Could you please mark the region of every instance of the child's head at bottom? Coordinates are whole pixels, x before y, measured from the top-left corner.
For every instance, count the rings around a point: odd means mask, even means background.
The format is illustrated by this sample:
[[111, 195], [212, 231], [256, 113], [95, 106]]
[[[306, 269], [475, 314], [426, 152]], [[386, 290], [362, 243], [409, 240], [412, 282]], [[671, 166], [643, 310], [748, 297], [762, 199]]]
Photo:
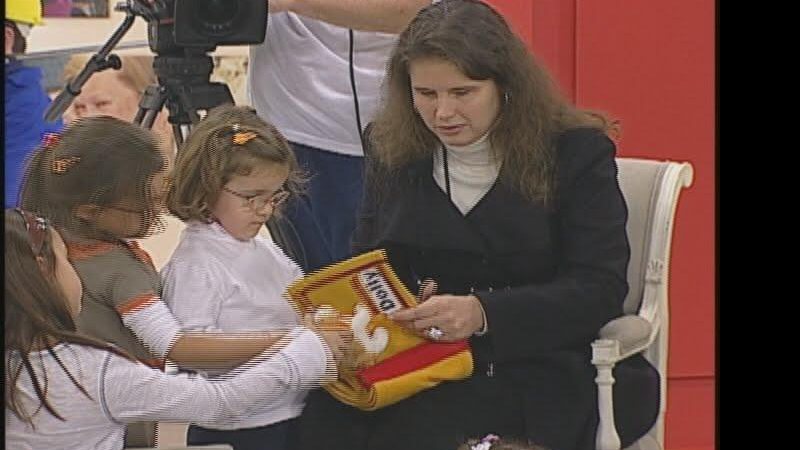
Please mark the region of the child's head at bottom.
[[152, 133], [135, 125], [111, 117], [104, 116], [80, 119], [65, 129], [62, 134], [51, 136], [34, 153], [28, 165], [22, 191], [22, 206], [47, 218], [61, 229], [80, 236], [108, 240], [143, 237], [155, 231], [166, 190], [167, 162]]
[[225, 105], [214, 109], [194, 129], [178, 153], [173, 174], [173, 182], [167, 197], [169, 211], [184, 221], [218, 222], [228, 234], [239, 240], [248, 240], [254, 237], [266, 220], [276, 213], [287, 198], [300, 192], [303, 179], [294, 155], [287, 141], [275, 127], [258, 117], [252, 108]]
[[501, 439], [498, 435], [490, 434], [480, 439], [469, 439], [466, 443], [459, 446], [457, 450], [547, 450], [546, 448], [533, 444], [527, 444], [520, 440], [508, 439]]

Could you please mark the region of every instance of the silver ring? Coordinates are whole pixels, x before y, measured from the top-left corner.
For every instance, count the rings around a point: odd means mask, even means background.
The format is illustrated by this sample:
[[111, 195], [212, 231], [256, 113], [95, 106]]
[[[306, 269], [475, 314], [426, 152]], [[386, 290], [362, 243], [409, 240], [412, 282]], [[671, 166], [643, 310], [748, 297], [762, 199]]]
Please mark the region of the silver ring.
[[444, 336], [444, 332], [438, 327], [434, 326], [428, 328], [425, 332], [426, 336], [430, 339], [435, 341], [440, 339]]

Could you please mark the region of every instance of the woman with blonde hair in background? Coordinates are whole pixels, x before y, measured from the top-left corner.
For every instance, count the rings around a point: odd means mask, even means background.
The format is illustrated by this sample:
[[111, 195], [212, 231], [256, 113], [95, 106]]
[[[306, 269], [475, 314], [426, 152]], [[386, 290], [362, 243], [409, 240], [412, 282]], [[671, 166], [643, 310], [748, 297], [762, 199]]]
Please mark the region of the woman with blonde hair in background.
[[[93, 74], [81, 89], [81, 93], [74, 100], [63, 116], [65, 123], [70, 123], [79, 118], [102, 115], [106, 115], [132, 122], [138, 110], [140, 100], [147, 87], [158, 83], [153, 67], [153, 56], [145, 55], [127, 55], [120, 57], [123, 66], [118, 70], [107, 70]], [[157, 136], [170, 163], [174, 160], [175, 144], [171, 127], [167, 119], [169, 113], [165, 110], [158, 114], [153, 125], [153, 130]], [[77, 76], [89, 60], [89, 54], [78, 54], [71, 57], [63, 71], [62, 76], [65, 82]]]

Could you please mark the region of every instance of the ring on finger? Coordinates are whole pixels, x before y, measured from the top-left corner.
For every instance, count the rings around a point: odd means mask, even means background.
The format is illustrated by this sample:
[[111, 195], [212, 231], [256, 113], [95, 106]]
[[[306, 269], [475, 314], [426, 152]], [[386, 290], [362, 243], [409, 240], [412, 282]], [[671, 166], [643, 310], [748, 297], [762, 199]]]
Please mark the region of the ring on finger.
[[432, 326], [425, 330], [425, 335], [430, 339], [435, 341], [439, 340], [443, 337], [445, 333], [438, 327], [434, 326]]

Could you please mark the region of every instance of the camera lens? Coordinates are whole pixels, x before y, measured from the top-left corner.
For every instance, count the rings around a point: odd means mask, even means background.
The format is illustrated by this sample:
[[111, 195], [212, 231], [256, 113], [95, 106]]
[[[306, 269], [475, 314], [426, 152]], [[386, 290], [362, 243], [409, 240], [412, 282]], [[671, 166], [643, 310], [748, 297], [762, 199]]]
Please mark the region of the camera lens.
[[239, 16], [239, 0], [197, 0], [195, 13], [202, 23], [202, 27], [208, 31], [212, 32], [223, 33], [231, 31], [232, 22]]
[[156, 3], [164, 3], [167, 12], [174, 11], [174, 25], [163, 33], [172, 33], [174, 41], [172, 47], [183, 47], [195, 49], [208, 48], [212, 49], [218, 45], [245, 45], [263, 42], [265, 35], [268, 13], [266, 0], [160, 0]]

